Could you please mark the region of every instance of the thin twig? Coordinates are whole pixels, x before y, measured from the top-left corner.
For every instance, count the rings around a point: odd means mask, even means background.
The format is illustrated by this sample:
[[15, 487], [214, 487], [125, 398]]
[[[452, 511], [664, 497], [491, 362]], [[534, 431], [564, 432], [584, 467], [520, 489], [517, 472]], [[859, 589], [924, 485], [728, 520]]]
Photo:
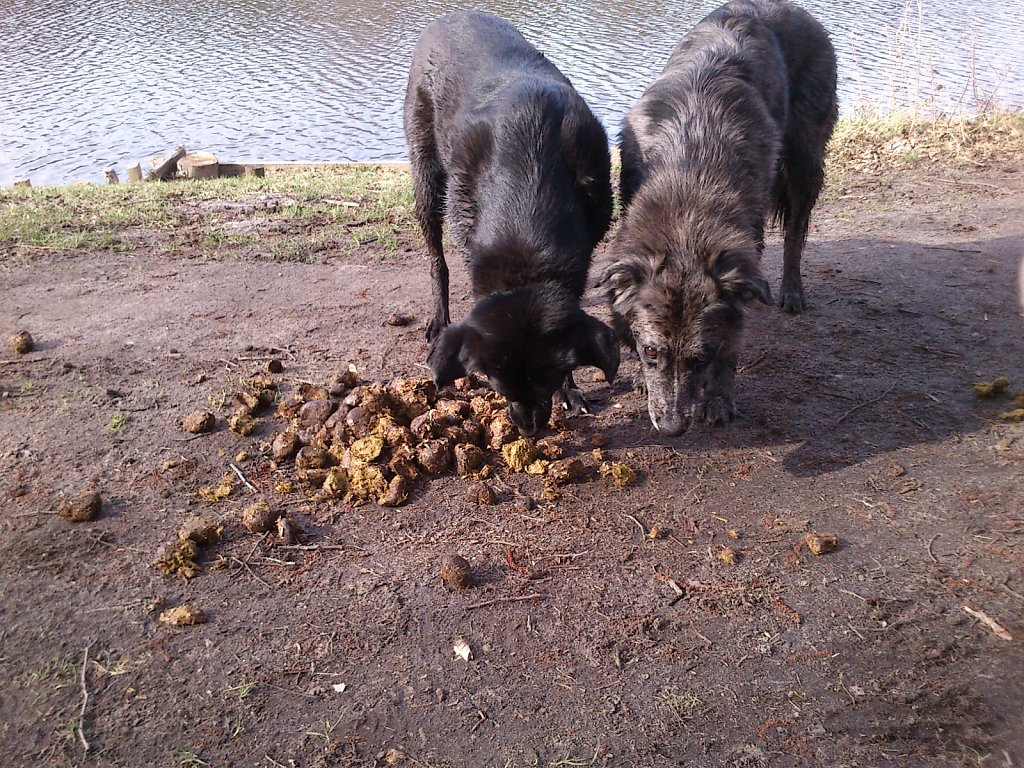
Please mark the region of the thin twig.
[[519, 602], [542, 599], [542, 595], [538, 593], [530, 593], [532, 594], [515, 597], [506, 597], [498, 598], [478, 603], [472, 604], [466, 607], [466, 610], [471, 610], [495, 604]]
[[95, 641], [91, 641], [84, 650], [80, 676], [80, 684], [83, 699], [81, 705], [77, 733], [79, 740], [82, 745], [85, 752], [88, 753], [91, 747], [84, 734], [83, 725], [86, 708], [89, 696], [86, 684], [86, 675], [89, 656], [89, 652]]
[[352, 548], [344, 545], [324, 545], [318, 544], [316, 545], [281, 545], [273, 547], [274, 550], [285, 551], [308, 551], [335, 550], [342, 551]]
[[840, 424], [848, 417], [858, 410], [862, 408], [882, 400], [895, 389], [900, 380], [898, 378], [887, 390], [877, 397], [859, 404], [850, 409], [839, 418], [835, 423], [836, 427]]
[[937, 533], [930, 539], [926, 547], [926, 551], [931, 558], [933, 562], [938, 563], [939, 561], [936, 557], [932, 551], [932, 546], [935, 540], [941, 535]]
[[232, 462], [229, 466], [239, 478], [245, 486], [255, 493], [259, 493], [259, 490], [247, 479], [239, 468]]
[[45, 357], [35, 357], [31, 358], [17, 359], [0, 360], [0, 365], [27, 364], [49, 360], [51, 358]]
[[639, 520], [633, 516], [629, 514], [625, 514], [623, 515], [631, 520], [637, 525], [641, 532], [642, 536], [646, 538], [647, 534], [647, 530]]
[[250, 575], [262, 584], [269, 589], [273, 589], [273, 587], [252, 570], [248, 563], [235, 557], [230, 558], [240, 564], [248, 571]]

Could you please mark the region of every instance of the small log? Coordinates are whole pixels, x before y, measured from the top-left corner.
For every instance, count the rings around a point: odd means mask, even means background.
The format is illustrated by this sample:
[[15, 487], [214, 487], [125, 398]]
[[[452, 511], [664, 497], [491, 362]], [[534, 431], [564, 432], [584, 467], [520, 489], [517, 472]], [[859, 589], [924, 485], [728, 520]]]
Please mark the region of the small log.
[[217, 159], [213, 154], [206, 152], [193, 152], [185, 155], [177, 161], [178, 174], [185, 178], [198, 180], [205, 179], [216, 179], [219, 175], [219, 164]]
[[142, 181], [143, 177], [142, 171], [140, 162], [133, 165], [127, 168], [127, 177], [129, 182], [138, 182]]
[[23, 178], [19, 179], [15, 179], [12, 184], [13, 187], [18, 188], [31, 188], [32, 184], [29, 178]]
[[104, 169], [103, 171], [105, 179], [108, 184], [115, 184], [119, 183], [119, 178], [116, 169], [112, 166], [111, 166]]
[[159, 180], [165, 180], [171, 177], [177, 168], [177, 162], [186, 155], [186, 150], [184, 146], [178, 146], [173, 151], [170, 156], [166, 158], [158, 165], [156, 165], [147, 177], [148, 181]]
[[254, 166], [246, 165], [244, 168], [244, 175], [249, 177], [265, 178], [265, 169], [261, 166]]

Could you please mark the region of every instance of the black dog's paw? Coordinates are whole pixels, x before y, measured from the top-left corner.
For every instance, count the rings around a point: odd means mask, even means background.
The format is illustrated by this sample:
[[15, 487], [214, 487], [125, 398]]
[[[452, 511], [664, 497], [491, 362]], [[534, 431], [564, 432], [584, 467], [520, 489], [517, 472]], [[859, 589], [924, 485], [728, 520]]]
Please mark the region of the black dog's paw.
[[706, 399], [700, 404], [698, 414], [699, 418], [713, 426], [722, 426], [733, 421], [735, 410], [731, 398], [724, 396], [714, 396]]
[[552, 400], [554, 405], [560, 405], [563, 410], [576, 414], [589, 414], [591, 411], [590, 406], [582, 391], [578, 388], [570, 387], [564, 387], [554, 392]]
[[448, 323], [443, 320], [433, 316], [428, 322], [426, 326], [426, 340], [431, 343], [443, 332], [448, 325]]

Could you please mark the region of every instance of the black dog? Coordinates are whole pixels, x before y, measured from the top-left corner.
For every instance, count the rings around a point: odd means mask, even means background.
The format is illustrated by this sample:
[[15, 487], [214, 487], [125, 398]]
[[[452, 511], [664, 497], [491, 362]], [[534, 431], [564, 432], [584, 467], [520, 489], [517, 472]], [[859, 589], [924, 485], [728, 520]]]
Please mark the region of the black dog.
[[[531, 435], [548, 422], [553, 395], [558, 392], [565, 407], [585, 411], [587, 403], [571, 377], [576, 366], [595, 365], [612, 381], [620, 361], [617, 340], [608, 326], [583, 312], [580, 305], [593, 250], [609, 228], [612, 206], [607, 134], [568, 80], [511, 25], [491, 14], [456, 11], [426, 26], [415, 47], [403, 110], [414, 185], [416, 214], [431, 254], [434, 312], [426, 331], [432, 347], [427, 361], [439, 386], [469, 372], [481, 373], [509, 401], [511, 418], [524, 434]], [[463, 322], [449, 327], [448, 271], [442, 248], [442, 220], [446, 218], [451, 238], [468, 262], [476, 304]]]
[[674, 436], [687, 429], [695, 415], [717, 425], [733, 420], [732, 392], [745, 310], [754, 299], [771, 304], [771, 290], [759, 270], [766, 214], [775, 214], [785, 232], [781, 306], [792, 313], [806, 308], [799, 266], [811, 212], [824, 182], [823, 158], [837, 115], [835, 54], [826, 31], [808, 13], [782, 0], [735, 0], [715, 10], [679, 42], [663, 72], [628, 114], [621, 135], [622, 172], [621, 187], [626, 216], [611, 249], [617, 260], [603, 277], [617, 332], [639, 352], [651, 419], [657, 430]]

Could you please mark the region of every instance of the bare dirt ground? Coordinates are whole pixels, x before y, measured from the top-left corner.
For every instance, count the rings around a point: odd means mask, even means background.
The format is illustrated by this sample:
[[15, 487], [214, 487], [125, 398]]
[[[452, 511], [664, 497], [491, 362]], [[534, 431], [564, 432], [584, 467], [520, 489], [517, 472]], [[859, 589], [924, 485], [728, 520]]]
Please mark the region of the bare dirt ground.
[[[292, 467], [269, 462], [265, 445], [285, 424], [268, 411], [248, 438], [226, 429], [230, 394], [277, 356], [281, 397], [354, 365], [367, 381], [422, 375], [430, 284], [418, 234], [400, 232], [397, 248], [371, 243], [342, 254], [327, 244], [314, 263], [274, 262], [245, 247], [198, 259], [199, 247], [162, 248], [167, 231], [126, 232], [140, 244], [130, 252], [55, 252], [0, 245], [0, 303], [4, 335], [23, 326], [37, 338], [37, 351], [0, 360], [0, 759], [4, 765], [319, 766], [1022, 766], [1024, 757], [1024, 426], [998, 418], [1024, 388], [1024, 325], [1017, 302], [1017, 276], [1024, 244], [1024, 181], [1020, 157], [997, 157], [980, 164], [855, 174], [834, 183], [817, 211], [804, 265], [811, 310], [797, 318], [763, 307], [753, 312], [737, 395], [738, 420], [725, 430], [698, 429], [671, 441], [654, 435], [632, 382], [638, 363], [627, 357], [612, 387], [580, 372], [597, 413], [569, 419], [566, 446], [589, 460], [593, 433], [607, 436], [607, 455], [638, 469], [637, 484], [619, 491], [600, 478], [564, 488], [561, 499], [529, 509], [522, 499], [540, 497], [541, 479], [494, 465], [499, 504], [483, 507], [466, 499], [467, 481], [452, 474], [415, 484], [407, 505], [395, 508], [309, 500], [311, 489], [274, 490]], [[152, 565], [156, 551], [184, 518], [199, 511], [223, 522], [224, 540], [204, 550], [196, 578], [165, 577]], [[281, 508], [305, 533], [299, 550], [244, 531], [237, 517], [259, 495]], [[98, 519], [73, 525], [53, 513], [67, 493], [96, 486], [105, 500]], [[478, 586], [453, 591], [437, 576], [441, 558], [454, 551], [471, 561]], [[238, 483], [226, 499], [208, 502], [196, 491], [219, 483], [233, 460], [258, 493]], [[179, 628], [159, 622], [160, 605], [200, 607], [208, 622]], [[182, 416], [199, 407], [217, 412], [217, 430], [197, 437], [181, 430]], [[1010, 379], [1009, 395], [979, 400], [971, 384], [1003, 375]], [[800, 543], [809, 531], [838, 536], [837, 550], [816, 556]], [[465, 274], [453, 263], [456, 318], [466, 311]], [[773, 241], [764, 268], [777, 286], [781, 251]], [[219, 221], [246, 227], [246, 209], [226, 207]], [[406, 328], [382, 322], [397, 311], [415, 318]], [[473, 651], [469, 662], [452, 652], [460, 639]]]

